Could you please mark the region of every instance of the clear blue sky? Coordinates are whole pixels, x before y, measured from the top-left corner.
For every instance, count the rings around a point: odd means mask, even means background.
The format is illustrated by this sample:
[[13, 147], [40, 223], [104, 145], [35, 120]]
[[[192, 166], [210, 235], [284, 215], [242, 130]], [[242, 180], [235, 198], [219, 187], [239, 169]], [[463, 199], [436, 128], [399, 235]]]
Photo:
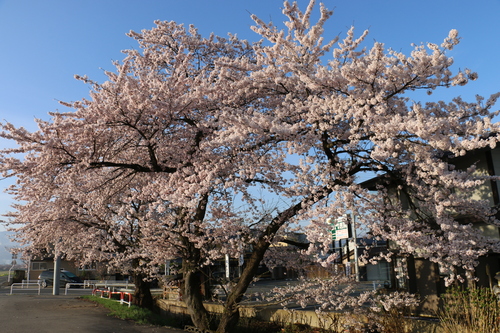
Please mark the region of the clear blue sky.
[[[148, 29], [154, 26], [153, 20], [171, 20], [188, 25], [193, 23], [204, 36], [212, 32], [225, 36], [229, 31], [251, 41], [258, 41], [258, 36], [249, 29], [253, 22], [250, 18], [250, 13], [256, 14], [265, 21], [282, 22], [285, 17], [281, 14], [282, 0], [276, 0], [96, 0], [0, 0], [0, 119], [34, 130], [33, 118], [49, 119], [47, 112], [57, 110], [68, 111], [56, 101], [71, 101], [80, 99], [88, 96], [88, 87], [72, 77], [76, 74], [87, 75], [98, 82], [104, 80], [102, 70], [113, 70], [112, 60], [122, 60], [121, 50], [136, 47], [134, 40], [125, 36], [128, 31]], [[377, 41], [385, 43], [386, 47], [409, 52], [411, 43], [432, 42], [441, 43], [451, 29], [457, 29], [463, 41], [451, 54], [455, 59], [456, 68], [469, 68], [479, 73], [479, 80], [463, 88], [451, 90], [442, 96], [447, 99], [459, 94], [471, 100], [475, 94], [487, 95], [499, 91], [500, 68], [499, 64], [500, 44], [500, 0], [456, 1], [434, 0], [407, 1], [403, 0], [325, 0], [324, 4], [335, 12], [327, 26], [326, 35], [332, 37], [339, 35], [343, 37], [351, 25], [355, 26], [359, 35], [365, 28], [370, 30], [367, 42]], [[0, 215], [9, 210], [10, 199], [4, 194], [0, 193]], [[304, 10], [309, 0], [298, 0]], [[10, 183], [4, 180], [0, 184], [0, 191]], [[6, 146], [6, 141], [0, 141], [0, 146]]]

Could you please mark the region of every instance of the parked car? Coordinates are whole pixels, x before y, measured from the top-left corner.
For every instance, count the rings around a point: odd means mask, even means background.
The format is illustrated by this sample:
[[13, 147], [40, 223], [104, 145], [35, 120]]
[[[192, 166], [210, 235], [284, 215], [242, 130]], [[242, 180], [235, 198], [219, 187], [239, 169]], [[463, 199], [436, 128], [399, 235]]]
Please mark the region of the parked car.
[[[68, 283], [83, 283], [83, 281], [77, 276], [71, 272], [65, 270], [61, 270], [60, 273], [60, 287], [64, 287]], [[54, 272], [53, 268], [48, 270], [44, 271], [40, 274], [38, 278], [41, 282], [40, 282], [42, 287], [44, 288], [50, 285], [53, 285], [54, 276]]]

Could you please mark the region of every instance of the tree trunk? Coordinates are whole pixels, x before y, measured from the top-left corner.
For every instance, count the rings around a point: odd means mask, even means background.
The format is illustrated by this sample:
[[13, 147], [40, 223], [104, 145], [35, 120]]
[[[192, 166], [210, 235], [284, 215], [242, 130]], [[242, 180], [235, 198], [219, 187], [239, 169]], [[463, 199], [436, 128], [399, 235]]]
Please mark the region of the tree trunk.
[[222, 316], [217, 329], [217, 333], [226, 333], [233, 332], [236, 325], [240, 317], [238, 305], [256, 274], [259, 266], [274, 237], [280, 228], [303, 207], [301, 202], [290, 207], [279, 214], [275, 217], [258, 239], [253, 245], [253, 250], [250, 258], [247, 262], [240, 278], [234, 287], [230, 292], [227, 298]]
[[232, 332], [240, 317], [238, 305], [256, 274], [261, 261], [262, 261], [264, 254], [269, 246], [269, 243], [263, 241], [255, 246], [251, 256], [247, 262], [237, 283], [229, 293], [226, 301], [224, 305], [224, 310], [220, 321], [217, 330], [218, 333], [223, 333]]
[[141, 307], [149, 309], [153, 309], [154, 305], [154, 300], [151, 293], [150, 288], [150, 282], [144, 280], [145, 275], [141, 273], [135, 273], [134, 276], [135, 291], [133, 297], [133, 304]]
[[208, 313], [204, 306], [203, 301], [203, 296], [201, 292], [201, 273], [196, 270], [190, 270], [184, 272], [184, 281], [185, 285], [183, 298], [195, 327], [201, 330], [209, 330], [209, 318]]
[[[202, 273], [199, 265], [202, 259], [200, 249], [187, 237], [183, 237], [183, 242], [186, 248], [186, 254], [183, 260], [184, 290], [183, 298], [194, 325], [200, 330], [209, 330], [209, 319], [208, 312], [205, 308], [203, 303], [202, 284]], [[198, 223], [204, 220], [208, 203], [209, 193], [205, 193], [199, 200], [195, 215], [192, 221], [185, 221], [188, 225], [188, 230], [199, 237], [203, 237], [204, 231], [197, 226]]]

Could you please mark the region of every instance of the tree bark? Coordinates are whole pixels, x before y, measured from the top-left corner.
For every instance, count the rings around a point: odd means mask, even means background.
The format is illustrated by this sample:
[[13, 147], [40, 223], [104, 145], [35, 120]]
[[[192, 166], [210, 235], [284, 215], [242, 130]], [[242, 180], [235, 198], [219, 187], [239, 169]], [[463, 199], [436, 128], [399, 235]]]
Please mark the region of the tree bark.
[[[183, 260], [184, 288], [184, 294], [183, 298], [194, 325], [201, 330], [209, 330], [209, 319], [208, 312], [205, 308], [203, 303], [202, 284], [202, 273], [199, 265], [201, 261], [201, 252], [189, 238], [184, 237], [183, 241], [186, 248], [186, 254]], [[209, 197], [209, 193], [205, 193], [200, 199], [192, 221], [187, 221], [189, 231], [199, 236], [203, 236], [204, 231], [199, 228], [196, 222], [202, 222], [205, 216]]]
[[201, 330], [209, 330], [209, 319], [208, 312], [205, 308], [203, 302], [203, 296], [201, 292], [201, 285], [202, 281], [200, 272], [196, 270], [188, 270], [184, 272], [184, 293], [183, 298], [187, 308], [192, 320], [195, 327]]
[[133, 304], [141, 307], [149, 309], [153, 309], [154, 305], [155, 305], [154, 300], [151, 293], [150, 286], [150, 282], [144, 280], [146, 274], [139, 273], [135, 273], [134, 276], [135, 291], [133, 297]]

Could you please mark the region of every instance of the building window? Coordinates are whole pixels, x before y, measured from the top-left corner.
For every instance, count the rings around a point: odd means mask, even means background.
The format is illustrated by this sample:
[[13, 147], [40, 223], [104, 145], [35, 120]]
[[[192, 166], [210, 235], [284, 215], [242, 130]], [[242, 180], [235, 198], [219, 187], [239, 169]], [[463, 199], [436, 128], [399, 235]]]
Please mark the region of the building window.
[[45, 262], [32, 262], [32, 270], [47, 270], [47, 263]]

